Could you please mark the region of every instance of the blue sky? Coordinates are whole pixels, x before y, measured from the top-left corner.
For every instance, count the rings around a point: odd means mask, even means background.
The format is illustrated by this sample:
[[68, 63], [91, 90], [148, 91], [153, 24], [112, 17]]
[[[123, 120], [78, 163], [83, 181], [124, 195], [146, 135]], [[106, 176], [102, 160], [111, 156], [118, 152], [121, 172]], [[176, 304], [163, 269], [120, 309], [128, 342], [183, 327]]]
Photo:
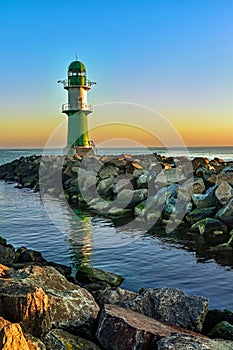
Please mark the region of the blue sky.
[[[89, 95], [90, 102], [95, 105], [112, 101], [121, 101], [141, 104], [159, 111], [172, 123], [187, 143], [191, 145], [210, 144], [232, 144], [231, 139], [233, 128], [232, 108], [233, 83], [233, 2], [229, 0], [211, 0], [97, 1], [62, 0], [20, 1], [2, 1], [0, 16], [1, 29], [0, 33], [1, 47], [0, 63], [1, 67], [1, 119], [0, 146], [13, 145], [18, 146], [44, 144], [52, 131], [64, 117], [61, 113], [61, 104], [66, 102], [66, 94], [57, 80], [66, 78], [67, 67], [77, 54], [87, 67], [89, 78], [98, 82]], [[116, 115], [103, 115], [103, 120], [116, 121]], [[129, 113], [123, 117], [130, 123], [134, 121], [134, 116]], [[148, 118], [144, 124], [155, 128], [155, 122]], [[97, 113], [96, 120], [101, 124], [101, 116]]]

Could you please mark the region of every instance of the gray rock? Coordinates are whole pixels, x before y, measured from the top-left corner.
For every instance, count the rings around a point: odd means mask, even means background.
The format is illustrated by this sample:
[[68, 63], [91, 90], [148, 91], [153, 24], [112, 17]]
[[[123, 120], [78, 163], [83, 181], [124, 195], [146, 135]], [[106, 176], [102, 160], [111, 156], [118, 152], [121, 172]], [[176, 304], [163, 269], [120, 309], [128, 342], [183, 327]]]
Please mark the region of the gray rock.
[[178, 198], [187, 202], [190, 200], [193, 194], [200, 194], [204, 192], [205, 190], [205, 186], [204, 182], [202, 178], [191, 178], [187, 180], [186, 180], [179, 189], [177, 193], [177, 196]]
[[98, 327], [97, 329], [96, 336], [102, 346], [107, 350], [136, 350], [157, 349], [157, 341], [164, 337], [169, 337], [175, 333], [187, 334], [189, 331], [163, 323], [133, 311], [125, 309], [115, 305], [105, 305], [100, 314]]
[[233, 197], [226, 206], [222, 208], [217, 212], [216, 217], [222, 220], [223, 222], [231, 227], [233, 227]]
[[117, 198], [114, 202], [114, 206], [119, 206], [119, 208], [133, 208], [146, 199], [148, 195], [148, 190], [146, 189], [132, 190], [128, 189], [124, 189], [120, 192], [119, 193]]
[[93, 188], [96, 189], [97, 181], [97, 177], [93, 175], [88, 175], [85, 179], [83, 183], [83, 189], [84, 191], [88, 190], [92, 190]]
[[217, 187], [218, 186], [211, 186], [206, 192], [202, 194], [194, 194], [192, 195], [192, 199], [195, 205], [199, 208], [203, 208], [215, 206], [217, 205], [218, 201], [217, 197], [215, 195], [215, 191]]
[[170, 324], [194, 331], [201, 331], [202, 327], [208, 308], [208, 299], [196, 296], [189, 296], [177, 289], [169, 288], [160, 288], [156, 289], [149, 289], [144, 293], [131, 300], [123, 303], [122, 305], [127, 308], [141, 313], [145, 315], [156, 319], [162, 322], [166, 322]]
[[90, 341], [75, 335], [68, 333], [68, 332], [61, 329], [53, 329], [45, 336], [44, 340], [45, 346], [46, 344], [47, 349], [58, 350], [78, 349], [89, 350], [100, 350], [100, 349], [97, 345]]
[[155, 184], [159, 184], [170, 185], [174, 183], [177, 183], [186, 180], [186, 176], [184, 174], [181, 169], [177, 168], [172, 168], [168, 169], [163, 169], [158, 175], [155, 180]]
[[233, 172], [225, 173], [222, 170], [222, 172], [216, 175], [216, 174], [211, 175], [209, 179], [208, 177], [208, 181], [216, 184], [219, 185], [224, 181], [231, 185], [233, 185]]
[[[146, 174], [143, 174], [139, 176], [136, 181], [137, 185], [137, 188], [140, 189], [144, 189], [148, 187], [148, 178]], [[135, 170], [134, 171], [135, 173]]]
[[131, 217], [132, 215], [132, 209], [123, 209], [116, 207], [112, 206], [114, 207], [111, 207], [106, 211], [105, 216], [108, 216], [112, 218], [124, 218]]
[[104, 200], [100, 198], [95, 198], [88, 201], [88, 203], [89, 207], [94, 210], [101, 214], [106, 214], [111, 207], [111, 202]]
[[220, 185], [217, 188], [215, 192], [215, 194], [217, 198], [222, 205], [226, 205], [233, 196], [233, 190], [231, 186], [226, 181], [222, 181]]
[[191, 212], [187, 214], [186, 219], [190, 224], [192, 224], [196, 222], [206, 218], [208, 217], [210, 218], [214, 216], [216, 212], [216, 208], [214, 207], [209, 207], [205, 208], [197, 208], [192, 211]]
[[113, 176], [110, 177], [102, 180], [101, 180], [97, 186], [97, 190], [100, 195], [106, 198], [110, 197], [111, 198], [114, 192], [115, 188], [115, 180]]
[[194, 336], [190, 335], [178, 334], [174, 334], [169, 337], [162, 338], [162, 339], [158, 341], [156, 350], [232, 350], [233, 348], [233, 342], [231, 343], [219, 341], [216, 341], [204, 338]]
[[138, 293], [136, 293], [132, 291], [124, 289], [117, 287], [119, 288], [107, 288], [104, 290], [100, 290], [96, 292], [93, 294], [95, 299], [98, 304], [98, 305], [102, 306], [105, 304], [121, 305], [122, 303], [138, 296]]

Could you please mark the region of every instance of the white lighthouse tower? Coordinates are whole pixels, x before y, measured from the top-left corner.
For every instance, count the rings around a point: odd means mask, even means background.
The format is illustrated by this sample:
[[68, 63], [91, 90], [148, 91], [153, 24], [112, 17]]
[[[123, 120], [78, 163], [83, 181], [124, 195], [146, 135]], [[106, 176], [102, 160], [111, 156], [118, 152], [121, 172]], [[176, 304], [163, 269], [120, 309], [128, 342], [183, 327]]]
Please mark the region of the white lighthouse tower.
[[88, 124], [87, 117], [92, 111], [92, 105], [87, 104], [87, 93], [91, 88], [92, 85], [97, 83], [87, 80], [86, 75], [86, 70], [85, 66], [81, 61], [75, 60], [69, 65], [68, 70], [68, 80], [58, 81], [63, 83], [64, 89], [68, 90], [68, 103], [62, 105], [62, 112], [68, 115], [68, 125], [67, 146], [70, 150], [69, 153], [77, 153], [83, 156], [92, 151], [93, 147], [92, 141], [90, 141], [88, 131]]

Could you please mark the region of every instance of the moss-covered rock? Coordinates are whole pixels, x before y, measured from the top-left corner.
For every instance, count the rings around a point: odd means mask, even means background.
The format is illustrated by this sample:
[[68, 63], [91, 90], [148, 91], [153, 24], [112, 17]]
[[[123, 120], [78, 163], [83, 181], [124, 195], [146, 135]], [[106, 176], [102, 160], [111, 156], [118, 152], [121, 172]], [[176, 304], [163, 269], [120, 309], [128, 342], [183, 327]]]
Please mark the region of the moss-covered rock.
[[227, 340], [233, 340], [233, 325], [226, 321], [223, 321], [214, 326], [214, 327], [208, 334], [209, 337], [214, 338], [219, 338]]
[[105, 271], [104, 271], [100, 269], [85, 265], [82, 265], [78, 271], [77, 270], [76, 278], [78, 282], [78, 283], [82, 283], [83, 285], [87, 285], [89, 284], [106, 282], [108, 284], [114, 287], [117, 287], [123, 282], [124, 278], [116, 274]]

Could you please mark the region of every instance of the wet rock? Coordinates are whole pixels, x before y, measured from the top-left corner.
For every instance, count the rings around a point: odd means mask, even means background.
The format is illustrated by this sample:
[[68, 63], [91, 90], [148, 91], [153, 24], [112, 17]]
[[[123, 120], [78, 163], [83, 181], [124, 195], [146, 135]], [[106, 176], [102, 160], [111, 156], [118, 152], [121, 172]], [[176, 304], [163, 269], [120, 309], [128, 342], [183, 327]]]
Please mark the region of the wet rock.
[[192, 195], [195, 194], [200, 194], [204, 192], [205, 190], [205, 186], [204, 182], [202, 178], [190, 178], [182, 184], [179, 189], [177, 195], [178, 198], [184, 201], [188, 201], [191, 200]]
[[12, 270], [10, 276], [0, 278], [0, 314], [5, 318], [12, 322], [19, 322], [25, 331], [37, 337], [39, 337], [47, 332], [52, 326], [75, 327], [83, 323], [96, 317], [99, 309], [90, 293], [84, 289], [67, 281], [61, 274], [52, 267], [29, 266], [26, 268], [17, 270], [17, 271]]
[[90, 208], [96, 211], [100, 214], [106, 214], [111, 207], [111, 202], [107, 201], [108, 200], [104, 200], [101, 198], [95, 198], [93, 199], [92, 199], [87, 203]]
[[208, 333], [208, 336], [212, 338], [219, 338], [227, 340], [233, 340], [233, 325], [227, 322], [227, 321], [223, 321], [214, 326], [212, 330]]
[[227, 231], [227, 226], [221, 221], [217, 219], [210, 218], [206, 218], [199, 221], [192, 225], [190, 230], [194, 232], [198, 232], [202, 235], [203, 235], [216, 231], [221, 231], [224, 233], [228, 232]]
[[231, 186], [225, 181], [222, 181], [220, 185], [217, 188], [215, 192], [215, 195], [219, 201], [222, 205], [226, 205], [233, 196], [233, 190]]
[[75, 335], [69, 333], [61, 329], [53, 329], [45, 336], [44, 341], [47, 347], [47, 349], [58, 350], [70, 350], [74, 349], [93, 350], [100, 350], [100, 348], [95, 344], [91, 342], [90, 341]]
[[194, 194], [192, 195], [192, 199], [197, 208], [204, 208], [216, 206], [218, 204], [218, 200], [215, 194], [215, 189], [216, 191], [217, 186], [211, 186], [206, 192], [202, 194]]
[[107, 350], [120, 350], [151, 349], [157, 349], [157, 341], [163, 337], [168, 337], [175, 333], [190, 333], [186, 330], [165, 324], [136, 312], [119, 307], [115, 305], [105, 305], [104, 309], [102, 310], [99, 318], [99, 322], [96, 334], [96, 336], [102, 346]]
[[164, 322], [187, 329], [194, 331], [201, 331], [204, 320], [208, 310], [208, 299], [196, 296], [189, 296], [177, 289], [169, 288], [160, 288], [156, 289], [148, 289], [142, 294], [133, 299], [123, 303], [122, 305], [127, 308], [141, 313], [145, 315], [156, 319], [159, 321]]
[[112, 206], [114, 207], [110, 207], [105, 214], [105, 216], [117, 219], [118, 218], [124, 218], [131, 217], [132, 215], [132, 210], [130, 209], [123, 209], [116, 207]]
[[85, 265], [82, 265], [76, 274], [76, 278], [78, 282], [84, 284], [82, 285], [86, 285], [94, 283], [100, 283], [104, 282], [110, 285], [110, 286], [117, 287], [123, 282], [124, 278], [116, 274], [105, 271], [104, 271], [100, 269]]
[[14, 262], [21, 263], [36, 262], [41, 264], [46, 263], [46, 259], [44, 259], [41, 253], [37, 251], [25, 248], [26, 247], [21, 247], [17, 249]]
[[6, 240], [1, 237], [0, 238], [0, 263], [4, 264], [8, 264], [13, 262], [15, 258], [15, 250], [13, 246], [8, 244], [7, 244]]
[[220, 341], [216, 341], [202, 338], [190, 335], [176, 334], [174, 334], [169, 337], [162, 338], [162, 339], [158, 341], [156, 350], [232, 350], [233, 343], [229, 343]]
[[227, 321], [228, 323], [233, 324], [233, 312], [229, 310], [223, 310], [211, 309], [213, 310], [209, 310], [206, 316], [205, 321], [203, 327], [203, 334], [208, 334], [214, 326], [223, 321]]
[[222, 208], [217, 212], [216, 217], [222, 220], [223, 222], [231, 227], [233, 227], [233, 197], [226, 206]]
[[191, 224], [192, 224], [203, 219], [207, 217], [209, 217], [209, 218], [214, 216], [217, 210], [215, 207], [210, 207], [206, 208], [197, 208], [192, 211], [186, 215], [186, 220]]

